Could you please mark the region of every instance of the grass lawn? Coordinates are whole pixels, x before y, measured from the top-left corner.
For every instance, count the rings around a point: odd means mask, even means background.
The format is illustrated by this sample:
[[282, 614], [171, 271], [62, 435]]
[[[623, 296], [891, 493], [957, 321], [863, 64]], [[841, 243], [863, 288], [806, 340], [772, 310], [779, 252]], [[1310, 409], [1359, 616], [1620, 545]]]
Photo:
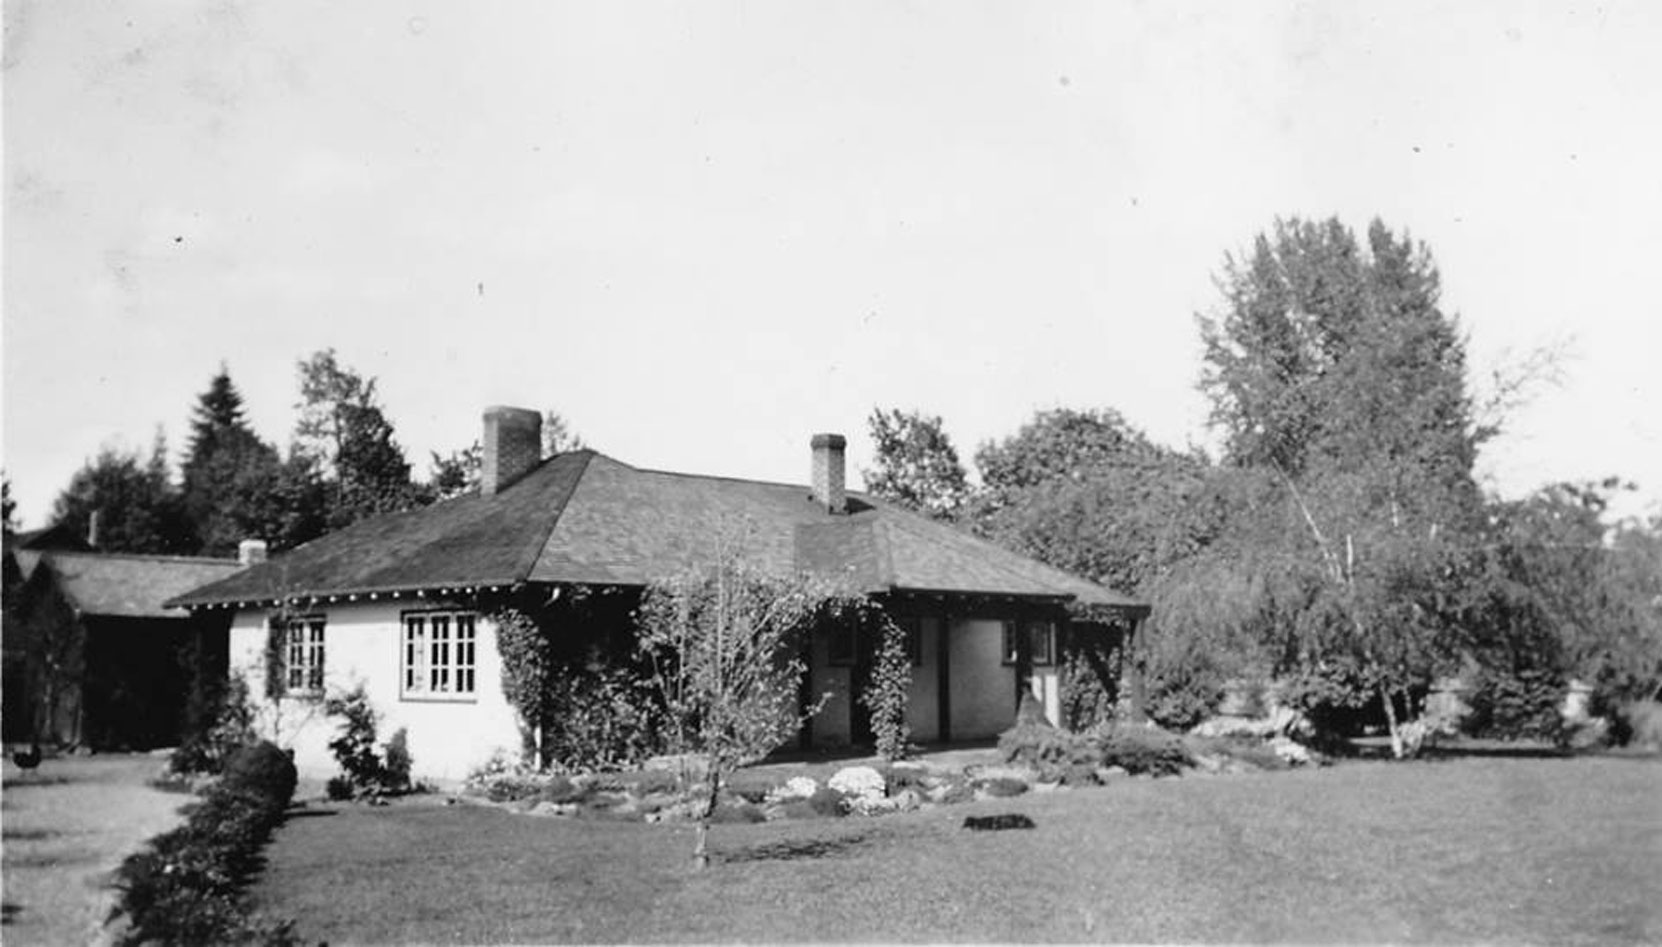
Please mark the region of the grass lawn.
[[[315, 807], [281, 828], [254, 893], [263, 910], [297, 920], [302, 936], [338, 943], [385, 942], [731, 941], [959, 941], [1660, 943], [1662, 935], [1662, 760], [1597, 756], [1577, 759], [1468, 758], [1406, 764], [1354, 763], [1323, 770], [1120, 782], [1108, 788], [1033, 795], [874, 818], [715, 826], [711, 837], [719, 862], [697, 875], [687, 870], [692, 828], [535, 817], [475, 806]], [[1022, 812], [1038, 824], [1034, 830], [978, 833], [959, 828], [965, 815]]]

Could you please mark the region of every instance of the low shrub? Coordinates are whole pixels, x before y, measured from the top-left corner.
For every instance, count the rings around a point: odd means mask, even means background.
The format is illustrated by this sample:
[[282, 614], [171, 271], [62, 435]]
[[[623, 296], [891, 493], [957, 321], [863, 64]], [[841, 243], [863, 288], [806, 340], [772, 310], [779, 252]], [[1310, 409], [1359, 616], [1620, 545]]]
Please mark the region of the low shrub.
[[675, 774], [660, 770], [649, 770], [634, 774], [630, 774], [620, 777], [620, 782], [635, 794], [641, 796], [657, 793], [672, 793], [679, 789], [680, 783]]
[[328, 799], [332, 801], [348, 801], [354, 798], [356, 791], [351, 780], [343, 776], [333, 776], [328, 779], [325, 785], [325, 792]]
[[955, 780], [949, 784], [937, 800], [942, 804], [956, 804], [971, 801], [975, 798], [975, 790], [968, 782]]
[[815, 813], [821, 816], [834, 817], [846, 815], [849, 810], [848, 800], [842, 793], [829, 787], [820, 787], [806, 801]]
[[1069, 766], [1061, 772], [1060, 779], [1061, 783], [1070, 788], [1082, 788], [1097, 785], [1101, 782], [1096, 775], [1097, 767], [1088, 765], [1073, 764]]
[[1000, 776], [975, 782], [975, 788], [993, 797], [1010, 797], [1020, 795], [1028, 791], [1029, 787], [1027, 783], [1020, 779], [1006, 776]]
[[170, 771], [180, 774], [219, 774], [227, 759], [240, 748], [254, 741], [254, 712], [249, 700], [246, 682], [240, 675], [231, 675], [223, 685], [202, 686], [193, 689], [187, 709], [186, 737], [170, 756]]
[[401, 793], [410, 791], [412, 785], [411, 778], [413, 760], [408, 747], [407, 728], [399, 727], [384, 747], [383, 788], [390, 792]]
[[814, 819], [826, 817], [820, 811], [816, 809], [809, 799], [797, 798], [778, 804], [777, 811], [782, 818], [793, 820]]
[[327, 745], [342, 770], [342, 777], [352, 789], [352, 794], [333, 798], [374, 797], [408, 792], [411, 787], [411, 770], [413, 763], [408, 747], [407, 729], [400, 728], [381, 750], [377, 750], [377, 716], [361, 685], [344, 695], [330, 698], [325, 704], [326, 715], [341, 718], [340, 730]]
[[1026, 766], [1036, 771], [1043, 781], [1056, 781], [1070, 767], [1078, 765], [1099, 765], [1102, 757], [1101, 750], [1089, 736], [1059, 729], [1040, 719], [1036, 722], [1021, 722], [1000, 736], [998, 746], [1005, 762]]
[[769, 795], [783, 785], [783, 780], [765, 774], [739, 772], [729, 778], [723, 788], [727, 793], [751, 803], [758, 804], [764, 802]]
[[1533, 738], [1556, 740], [1562, 728], [1560, 709], [1566, 685], [1563, 675], [1557, 671], [1530, 669], [1518, 671], [1484, 668], [1476, 673], [1468, 699], [1472, 712], [1462, 721], [1461, 728], [1467, 735], [1508, 739]]
[[296, 944], [292, 926], [253, 919], [241, 889], [256, 865], [259, 851], [289, 806], [298, 777], [287, 753], [267, 742], [246, 747], [227, 758], [224, 777], [206, 792], [203, 802], [191, 809], [185, 825], [152, 839], [145, 850], [126, 859], [118, 870], [117, 884], [120, 894], [116, 910], [128, 920], [119, 940], [122, 945], [151, 944], [243, 943]]
[[765, 816], [761, 808], [744, 799], [722, 799], [712, 812], [710, 820], [712, 824], [745, 824], [765, 821]]
[[887, 796], [894, 797], [906, 790], [911, 790], [921, 795], [925, 794], [931, 786], [927, 771], [913, 766], [897, 766], [889, 769], [885, 776], [886, 780], [885, 791]]
[[1156, 727], [1130, 724], [1114, 724], [1093, 730], [1090, 736], [1101, 751], [1103, 765], [1120, 767], [1132, 774], [1149, 774], [1155, 776], [1175, 775], [1194, 764], [1194, 759], [1179, 736]]
[[1635, 701], [1621, 707], [1616, 714], [1618, 741], [1625, 746], [1653, 751], [1662, 751], [1662, 703], [1651, 701]]
[[596, 791], [593, 787], [576, 785], [568, 776], [557, 774], [547, 779], [536, 794], [543, 801], [560, 804], [582, 803], [588, 800]]

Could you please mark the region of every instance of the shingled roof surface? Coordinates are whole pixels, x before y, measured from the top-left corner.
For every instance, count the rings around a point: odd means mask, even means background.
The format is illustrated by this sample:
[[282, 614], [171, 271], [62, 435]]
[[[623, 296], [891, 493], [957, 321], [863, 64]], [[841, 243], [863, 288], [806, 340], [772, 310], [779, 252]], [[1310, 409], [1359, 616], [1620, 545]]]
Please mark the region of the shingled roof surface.
[[867, 592], [900, 590], [1067, 599], [1134, 607], [1138, 602], [918, 515], [851, 492], [848, 513], [833, 515], [811, 499], [809, 487], [638, 469], [587, 449], [553, 457], [493, 496], [469, 496], [363, 522], [311, 542], [246, 571], [178, 597], [178, 604], [199, 605], [258, 601], [281, 597], [535, 583], [572, 583], [641, 586], [706, 561], [718, 532], [735, 529], [746, 538], [748, 556], [761, 568], [777, 571], [800, 569], [843, 577]]
[[43, 565], [51, 570], [68, 600], [83, 614], [100, 616], [180, 618], [189, 617], [183, 609], [164, 606], [167, 600], [207, 583], [225, 578], [243, 567], [237, 560], [151, 555], [65, 552], [33, 553], [40, 558], [33, 568]]

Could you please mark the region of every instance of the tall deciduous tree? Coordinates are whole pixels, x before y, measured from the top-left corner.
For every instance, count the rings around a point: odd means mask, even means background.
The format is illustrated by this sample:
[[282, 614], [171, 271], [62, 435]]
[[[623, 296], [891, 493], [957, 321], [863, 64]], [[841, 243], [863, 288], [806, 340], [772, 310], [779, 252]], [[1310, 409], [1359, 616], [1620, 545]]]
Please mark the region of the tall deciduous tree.
[[324, 474], [330, 496], [327, 520], [330, 528], [340, 528], [365, 517], [406, 507], [415, 500], [409, 476], [410, 468], [376, 394], [376, 379], [364, 377], [339, 363], [333, 348], [318, 352], [299, 363], [301, 397], [295, 444]]
[[866, 488], [874, 495], [937, 519], [950, 520], [958, 516], [970, 493], [965, 471], [939, 417], [895, 409], [887, 410], [874, 409], [867, 421], [874, 447], [876, 467], [862, 470]]
[[1427, 250], [1373, 222], [1365, 249], [1339, 221], [1278, 221], [1272, 234], [1259, 237], [1248, 261], [1227, 260], [1221, 284], [1227, 301], [1221, 316], [1200, 319], [1207, 357], [1203, 388], [1213, 399], [1213, 419], [1226, 435], [1228, 463], [1269, 471], [1282, 488], [1280, 503], [1264, 503], [1238, 520], [1237, 562], [1257, 579], [1259, 609], [1281, 610], [1288, 619], [1265, 623], [1272, 653], [1302, 670], [1353, 665], [1382, 702], [1398, 756], [1413, 751], [1414, 732], [1396, 712], [1455, 647], [1449, 622], [1462, 540], [1480, 520], [1481, 499], [1471, 473], [1478, 440], [1466, 387], [1463, 344], [1454, 321], [1438, 307], [1438, 274]]
[[87, 535], [94, 511], [98, 514], [98, 549], [115, 552], [189, 554], [196, 550], [197, 542], [185, 513], [181, 497], [170, 480], [165, 440], [159, 430], [149, 459], [108, 445], [76, 472], [54, 504], [53, 521], [80, 535]]

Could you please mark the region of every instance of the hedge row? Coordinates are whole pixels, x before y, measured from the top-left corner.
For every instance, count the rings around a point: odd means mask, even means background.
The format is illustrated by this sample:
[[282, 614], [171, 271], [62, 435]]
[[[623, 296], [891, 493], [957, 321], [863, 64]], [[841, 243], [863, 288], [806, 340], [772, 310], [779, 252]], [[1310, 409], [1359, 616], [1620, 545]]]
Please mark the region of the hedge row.
[[295, 791], [297, 773], [287, 754], [272, 743], [263, 742], [240, 749], [228, 759], [222, 779], [207, 791], [204, 799], [189, 810], [185, 825], [152, 839], [147, 849], [126, 859], [119, 870], [117, 885], [121, 892], [117, 913], [126, 917], [126, 927], [119, 933], [120, 944], [298, 943], [289, 924], [258, 923], [250, 919], [242, 888], [256, 867], [261, 848], [282, 819]]

